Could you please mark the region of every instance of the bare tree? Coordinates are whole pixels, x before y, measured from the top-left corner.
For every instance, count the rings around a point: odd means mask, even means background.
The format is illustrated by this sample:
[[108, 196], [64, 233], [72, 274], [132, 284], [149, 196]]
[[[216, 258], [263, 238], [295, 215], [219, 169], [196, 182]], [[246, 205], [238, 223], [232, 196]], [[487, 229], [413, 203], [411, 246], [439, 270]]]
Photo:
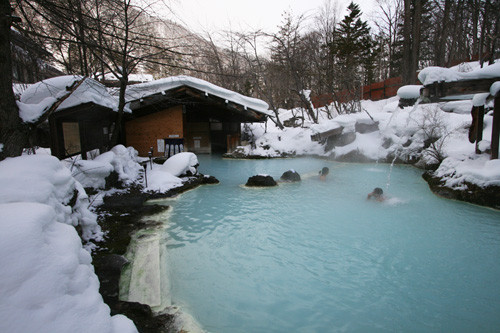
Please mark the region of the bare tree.
[[112, 144], [118, 143], [121, 138], [123, 112], [125, 107], [125, 96], [130, 74], [143, 63], [161, 64], [167, 66], [174, 66], [170, 59], [182, 53], [176, 50], [180, 45], [173, 44], [166, 38], [157, 36], [155, 26], [160, 19], [151, 15], [152, 6], [156, 3], [127, 0], [103, 0], [98, 2], [98, 6], [94, 6], [94, 2], [87, 2], [80, 0], [70, 0], [63, 2], [56, 0], [40, 0], [35, 3], [24, 0], [17, 0], [19, 9], [30, 23], [30, 17], [38, 16], [43, 19], [43, 23], [50, 26], [52, 31], [61, 31], [56, 39], [52, 34], [45, 33], [45, 25], [26, 27], [28, 31], [49, 41], [57, 41], [63, 54], [69, 54], [71, 61], [72, 48], [77, 50], [77, 57], [80, 61], [79, 72], [85, 75], [98, 68], [111, 73], [118, 79], [120, 88], [119, 97], [118, 112], [112, 138]]
[[247, 34], [239, 33], [239, 40], [242, 47], [243, 56], [249, 69], [254, 74], [250, 76], [251, 83], [258, 97], [262, 98], [268, 102], [271, 110], [274, 112], [275, 117], [270, 119], [281, 129], [285, 128], [279, 118], [279, 109], [274, 96], [274, 81], [270, 72], [271, 64], [267, 59], [263, 58], [259, 50], [260, 43], [265, 43], [261, 40], [268, 38], [268, 35], [259, 31]]
[[389, 71], [387, 76], [392, 77], [397, 76], [398, 72], [397, 63], [397, 55], [396, 57], [398, 39], [400, 34], [400, 30], [402, 25], [402, 18], [401, 14], [402, 10], [402, 0], [377, 0], [378, 10], [374, 20], [375, 24], [379, 30], [379, 34], [383, 42], [382, 48], [386, 50], [386, 61], [381, 66], [386, 66]]
[[318, 78], [319, 85], [317, 93], [328, 93], [334, 90], [334, 83], [335, 79], [334, 66], [333, 62], [334, 58], [328, 46], [332, 44], [334, 40], [334, 32], [339, 19], [338, 16], [340, 12], [339, 3], [335, 0], [325, 0], [323, 4], [320, 8], [315, 18], [315, 27], [316, 31], [320, 37], [319, 48], [320, 46], [320, 55], [322, 63], [321, 68], [323, 75]]
[[443, 117], [443, 112], [437, 107], [429, 108], [424, 108], [424, 112], [421, 119], [417, 120], [417, 124], [424, 136], [424, 147], [423, 156], [438, 164], [440, 164], [445, 158], [444, 147], [447, 140], [451, 133], [447, 127]]
[[305, 82], [308, 76], [307, 69], [308, 65], [306, 59], [306, 55], [310, 50], [306, 48], [303, 37], [301, 33], [301, 26], [304, 20], [304, 16], [295, 17], [290, 13], [285, 12], [283, 16], [283, 22], [278, 33], [272, 35], [273, 46], [272, 50], [271, 57], [274, 62], [282, 67], [284, 78], [289, 84], [288, 90], [294, 93], [299, 99], [303, 106], [306, 110], [309, 117], [316, 124], [318, 120], [309, 100], [305, 97], [304, 90], [307, 89]]

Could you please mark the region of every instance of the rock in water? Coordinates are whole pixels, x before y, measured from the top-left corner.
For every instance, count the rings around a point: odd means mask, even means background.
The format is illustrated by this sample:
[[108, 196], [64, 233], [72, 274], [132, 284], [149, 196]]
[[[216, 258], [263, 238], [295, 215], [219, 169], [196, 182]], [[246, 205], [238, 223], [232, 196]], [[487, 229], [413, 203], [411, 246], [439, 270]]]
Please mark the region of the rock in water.
[[266, 187], [277, 186], [276, 182], [271, 176], [267, 175], [258, 175], [250, 177], [245, 185], [247, 186], [260, 187]]
[[300, 176], [295, 170], [289, 170], [285, 172], [284, 172], [281, 177], [280, 179], [285, 182], [297, 182], [301, 181], [301, 177]]

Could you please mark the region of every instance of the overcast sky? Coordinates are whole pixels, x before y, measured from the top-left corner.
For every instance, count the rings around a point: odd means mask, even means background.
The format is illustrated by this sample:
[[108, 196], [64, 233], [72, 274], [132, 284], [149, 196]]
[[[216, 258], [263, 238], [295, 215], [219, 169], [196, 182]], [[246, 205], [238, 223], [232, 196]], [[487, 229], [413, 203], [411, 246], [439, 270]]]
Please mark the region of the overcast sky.
[[[261, 29], [267, 32], [276, 32], [284, 11], [291, 11], [296, 16], [303, 14], [307, 16], [314, 16], [318, 9], [324, 5], [325, 0], [171, 0], [170, 5], [175, 14], [174, 20], [179, 22], [186, 26], [191, 30], [197, 32], [215, 32], [224, 30], [243, 31], [249, 31]], [[363, 19], [368, 20], [369, 16], [375, 7], [376, 0], [359, 0], [354, 2], [359, 4], [363, 13]], [[336, 2], [340, 5], [341, 9], [340, 19], [342, 19], [346, 13], [345, 9], [351, 0], [337, 0]], [[336, 1], [332, 0], [332, 4]]]

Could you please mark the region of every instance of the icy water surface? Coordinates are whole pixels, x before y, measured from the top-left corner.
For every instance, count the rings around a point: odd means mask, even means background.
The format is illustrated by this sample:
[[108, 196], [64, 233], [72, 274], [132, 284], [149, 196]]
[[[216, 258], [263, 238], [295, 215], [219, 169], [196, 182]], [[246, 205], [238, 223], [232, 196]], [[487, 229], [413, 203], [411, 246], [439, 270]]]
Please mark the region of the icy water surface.
[[[432, 194], [421, 177], [421, 171], [410, 167], [395, 166], [389, 176], [390, 165], [381, 164], [344, 164], [312, 159], [289, 159], [248, 161], [199, 156], [201, 173], [214, 175], [221, 181], [220, 185], [202, 187], [187, 193], [170, 203], [173, 209], [168, 229], [168, 261], [173, 303], [193, 315], [203, 328], [211, 332], [371, 332], [384, 331], [419, 332], [491, 332], [500, 330], [500, 212], [437, 197]], [[291, 167], [304, 177], [299, 184], [282, 184], [276, 188], [248, 189], [241, 186], [253, 174], [271, 174], [276, 180]], [[383, 188], [389, 198], [383, 203], [367, 201], [365, 196], [376, 186]], [[326, 182], [319, 181], [317, 173], [324, 165], [331, 169]]]

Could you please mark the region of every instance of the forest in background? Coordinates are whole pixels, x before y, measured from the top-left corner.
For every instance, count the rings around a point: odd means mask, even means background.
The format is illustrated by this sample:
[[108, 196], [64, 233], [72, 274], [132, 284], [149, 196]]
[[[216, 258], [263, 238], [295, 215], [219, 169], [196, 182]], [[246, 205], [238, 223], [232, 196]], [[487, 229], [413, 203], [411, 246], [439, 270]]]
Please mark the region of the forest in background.
[[[228, 89], [265, 100], [277, 116], [275, 120], [280, 128], [279, 108], [304, 107], [307, 116], [315, 123], [317, 116], [308, 99], [308, 90], [315, 94], [337, 94], [341, 91], [348, 92], [352, 101], [360, 100], [362, 86], [392, 77], [402, 77], [403, 85], [416, 83], [416, 71], [427, 66], [448, 66], [470, 60], [478, 60], [488, 63], [499, 57], [499, 38], [500, 2], [495, 0], [379, 0], [370, 22], [363, 20], [359, 6], [354, 2], [350, 3], [344, 16], [338, 2], [334, 0], [326, 0], [315, 14], [307, 17], [284, 11], [277, 32], [253, 31], [242, 32], [228, 31], [202, 36], [191, 33], [189, 29], [155, 15], [169, 12], [168, 2], [117, 0], [62, 0], [12, 1], [2, 0], [1, 11], [9, 18], [2, 21], [2, 30], [9, 32], [11, 27], [47, 52], [40, 52], [34, 59], [54, 62], [64, 73], [101, 78], [103, 73], [111, 73], [117, 78], [120, 90], [118, 126], [125, 103], [125, 91], [132, 73], [151, 73], [156, 78], [184, 74], [201, 78]], [[9, 110], [16, 109], [12, 98], [1, 102], [0, 119], [2, 134], [0, 142], [5, 143], [4, 154], [11, 154], [7, 133], [22, 132], [17, 141], [25, 140], [32, 128], [21, 124]], [[342, 103], [336, 106], [338, 113], [359, 112], [359, 103]], [[0, 88], [5, 97], [11, 87], [11, 73], [3, 78]], [[0, 57], [9, 57], [12, 50], [1, 38]], [[12, 71], [3, 65], [1, 72]], [[118, 140], [120, 133], [114, 133], [113, 137]]]

